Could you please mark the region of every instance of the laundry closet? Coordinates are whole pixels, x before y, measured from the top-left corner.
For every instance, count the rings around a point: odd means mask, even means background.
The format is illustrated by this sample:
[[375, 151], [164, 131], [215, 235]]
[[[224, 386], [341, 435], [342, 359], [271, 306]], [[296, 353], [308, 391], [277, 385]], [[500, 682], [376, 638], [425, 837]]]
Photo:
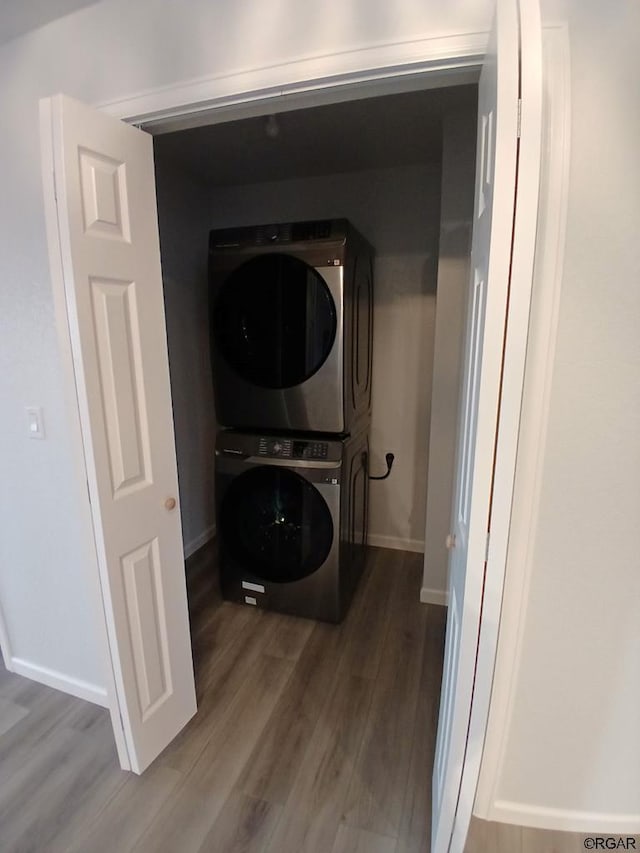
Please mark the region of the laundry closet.
[[215, 536], [216, 512], [214, 453], [218, 429], [214, 402], [210, 347], [208, 248], [210, 230], [279, 223], [349, 221], [374, 248], [372, 404], [369, 434], [368, 474], [384, 475], [387, 453], [395, 454], [391, 476], [369, 486], [368, 541], [372, 545], [427, 554], [421, 600], [444, 604], [446, 585], [446, 536], [450, 515], [455, 459], [456, 426], [471, 233], [475, 167], [476, 87], [468, 85], [401, 93], [267, 115], [158, 135], [154, 141], [159, 227], [184, 544], [187, 557]]

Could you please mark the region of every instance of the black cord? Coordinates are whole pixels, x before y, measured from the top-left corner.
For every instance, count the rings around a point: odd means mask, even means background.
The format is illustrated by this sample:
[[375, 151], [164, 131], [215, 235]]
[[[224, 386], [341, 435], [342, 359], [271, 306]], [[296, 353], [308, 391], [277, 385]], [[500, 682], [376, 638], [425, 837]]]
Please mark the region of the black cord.
[[394, 453], [387, 453], [385, 456], [387, 467], [386, 473], [380, 476], [373, 476], [368, 473], [368, 456], [366, 452], [363, 455], [363, 462], [365, 470], [367, 473], [369, 480], [383, 480], [389, 477], [391, 472], [394, 460]]

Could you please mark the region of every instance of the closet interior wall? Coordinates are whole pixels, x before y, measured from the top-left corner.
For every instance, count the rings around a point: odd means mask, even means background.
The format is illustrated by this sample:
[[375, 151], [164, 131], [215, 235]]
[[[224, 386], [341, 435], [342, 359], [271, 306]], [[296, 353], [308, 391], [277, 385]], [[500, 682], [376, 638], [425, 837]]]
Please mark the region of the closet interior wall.
[[214, 455], [216, 425], [209, 351], [207, 272], [208, 220], [209, 194], [206, 188], [188, 172], [156, 151], [156, 185], [169, 362], [185, 556], [189, 556], [215, 534], [214, 478]]

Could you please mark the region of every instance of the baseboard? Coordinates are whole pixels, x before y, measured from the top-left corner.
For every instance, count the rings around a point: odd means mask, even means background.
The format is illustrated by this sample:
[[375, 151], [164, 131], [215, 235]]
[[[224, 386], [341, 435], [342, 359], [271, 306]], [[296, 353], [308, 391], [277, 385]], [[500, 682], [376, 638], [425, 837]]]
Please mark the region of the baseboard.
[[502, 800], [494, 803], [488, 816], [488, 820], [535, 828], [580, 833], [596, 833], [600, 835], [635, 835], [640, 833], [640, 814], [625, 814], [605, 813], [529, 805], [513, 801]]
[[36, 665], [22, 659], [14, 657], [12, 661], [12, 671], [15, 673], [50, 687], [103, 707], [109, 707], [106, 689], [79, 679], [72, 678], [56, 671]]
[[447, 591], [439, 590], [423, 587], [420, 589], [420, 601], [423, 603], [440, 605], [446, 607], [448, 604], [448, 595]]
[[403, 539], [395, 537], [368, 533], [368, 544], [375, 547], [378, 547], [422, 553], [424, 552], [424, 540]]
[[189, 557], [202, 547], [214, 537], [216, 532], [216, 527], [213, 525], [204, 530], [201, 534], [196, 537], [189, 542], [184, 544], [184, 556], [186, 560]]

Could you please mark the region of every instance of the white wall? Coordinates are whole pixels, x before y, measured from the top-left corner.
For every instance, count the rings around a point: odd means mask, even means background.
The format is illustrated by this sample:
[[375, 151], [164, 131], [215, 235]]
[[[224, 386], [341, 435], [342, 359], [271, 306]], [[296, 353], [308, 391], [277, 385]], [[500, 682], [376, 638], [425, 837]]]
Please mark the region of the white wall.
[[[454, 6], [434, 1], [329, 0], [321, 5], [286, 1], [257, 4], [248, 0], [199, 0], [169, 4], [160, 0], [104, 0], [0, 48], [0, 85], [2, 157], [0, 161], [0, 395], [2, 402], [2, 492], [0, 498], [0, 594], [14, 655], [81, 679], [102, 682], [101, 631], [91, 603], [95, 594], [94, 561], [83, 524], [84, 484], [74, 479], [69, 415], [65, 407], [61, 358], [57, 344], [45, 238], [38, 133], [38, 98], [61, 91], [90, 103], [99, 103], [201, 75], [225, 74], [311, 55], [320, 56], [326, 73], [343, 71], [344, 51], [432, 36], [486, 30], [492, 4], [467, 0]], [[26, 440], [24, 406], [43, 405], [48, 439], [42, 442]]]
[[[489, 817], [519, 823], [603, 833], [640, 832], [640, 551], [637, 534], [640, 511], [640, 285], [640, 134], [638, 41], [640, 14], [637, 4], [620, 0], [604, 5], [596, 0], [571, 0], [562, 5], [544, 3], [547, 18], [568, 19], [570, 42], [571, 128], [568, 216], [554, 359], [548, 377], [548, 415], [538, 438], [538, 478], [533, 530], [524, 554], [529, 561], [518, 631], [501, 636], [488, 740], [480, 791], [483, 799], [489, 789]], [[524, 566], [508, 565], [504, 609], [520, 606], [509, 573], [517, 577]], [[529, 352], [527, 379], [546, 362], [547, 352]], [[522, 504], [516, 495], [513, 525], [517, 529]], [[524, 394], [524, 427], [533, 399]], [[556, 75], [544, 81], [548, 91], [559, 85]], [[519, 477], [530, 460], [518, 458]], [[540, 309], [538, 293], [534, 293], [534, 317]], [[549, 284], [537, 278], [540, 292]]]
[[211, 536], [215, 525], [214, 480], [215, 419], [209, 349], [208, 290], [207, 283], [209, 195], [200, 184], [156, 152], [156, 182], [163, 282], [180, 496], [183, 537], [186, 555], [191, 554]]
[[300, 179], [212, 190], [211, 227], [318, 218], [347, 217], [377, 249], [375, 263], [373, 396], [371, 433], [371, 472], [385, 472], [385, 452], [395, 453], [393, 472], [388, 480], [370, 483], [370, 540], [372, 544], [421, 550], [424, 544], [424, 523], [431, 388], [439, 211], [440, 172], [438, 164], [378, 170]]
[[424, 571], [421, 600], [444, 604], [448, 582], [448, 553], [445, 542], [451, 527], [451, 511], [456, 458], [458, 415], [462, 366], [465, 312], [468, 291], [474, 192], [476, 129], [476, 112], [469, 110], [446, 114], [443, 123], [443, 138], [441, 208], [434, 349], [433, 386], [431, 404]]

